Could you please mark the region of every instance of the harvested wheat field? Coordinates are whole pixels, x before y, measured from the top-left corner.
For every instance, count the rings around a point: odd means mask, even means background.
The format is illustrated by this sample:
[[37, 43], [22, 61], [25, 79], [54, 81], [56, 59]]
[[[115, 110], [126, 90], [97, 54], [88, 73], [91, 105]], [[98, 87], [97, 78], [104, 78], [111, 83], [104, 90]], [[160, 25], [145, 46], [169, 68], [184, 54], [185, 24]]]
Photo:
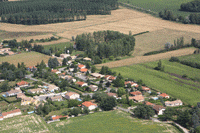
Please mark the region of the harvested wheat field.
[[144, 56], [138, 56], [131, 58], [126, 59], [112, 62], [101, 64], [96, 65], [97, 68], [101, 68], [103, 66], [107, 66], [111, 68], [118, 67], [126, 66], [134, 64], [138, 64], [140, 63], [156, 61], [162, 59], [171, 58], [172, 56], [176, 57], [181, 56], [193, 54], [196, 49], [197, 48], [184, 48], [186, 49], [182, 49], [166, 52], [167, 53], [162, 53], [154, 55]]
[[[26, 25], [18, 25], [14, 24], [0, 23], [0, 30], [3, 30], [11, 32], [52, 32], [45, 36], [52, 36], [52, 33], [64, 38], [69, 39], [73, 36], [87, 32], [92, 32], [102, 30], [112, 30], [121, 32], [127, 34], [131, 31], [133, 35], [142, 32], [149, 31], [149, 33], [141, 34], [143, 35], [136, 36], [136, 43], [135, 50], [133, 54], [135, 56], [140, 56], [147, 52], [162, 49], [165, 43], [168, 42], [174, 43], [172, 42], [179, 37], [183, 36], [185, 40], [185, 43], [189, 43], [192, 38], [200, 39], [200, 31], [198, 25], [190, 25], [177, 23], [160, 19], [161, 18], [156, 18], [148, 14], [129, 9], [124, 8], [120, 9], [111, 11], [111, 15], [91, 15], [87, 16], [87, 20], [83, 21], [69, 22], [51, 24], [41, 25], [34, 25], [30, 26]], [[41, 35], [28, 38], [30, 37], [19, 37], [20, 40], [33, 38], [34, 39], [39, 39]]]

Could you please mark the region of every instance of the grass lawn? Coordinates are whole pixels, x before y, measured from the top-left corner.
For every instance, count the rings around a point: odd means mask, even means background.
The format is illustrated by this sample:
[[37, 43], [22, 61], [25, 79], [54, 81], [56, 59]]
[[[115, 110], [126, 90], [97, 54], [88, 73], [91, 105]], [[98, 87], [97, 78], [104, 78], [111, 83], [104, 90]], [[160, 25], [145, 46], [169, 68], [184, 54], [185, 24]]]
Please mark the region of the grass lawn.
[[127, 3], [135, 6], [140, 7], [144, 9], [148, 10], [150, 9], [151, 11], [158, 12], [163, 11], [165, 9], [171, 10], [174, 14], [177, 14], [185, 16], [190, 14], [190, 12], [187, 12], [179, 11], [181, 4], [184, 3], [192, 1], [193, 0], [166, 0], [168, 1], [164, 0], [141, 0], [143, 1], [139, 0], [118, 0], [121, 2]]
[[61, 133], [67, 133], [65, 132], [74, 133], [84, 133], [89, 132], [98, 133], [102, 132], [106, 133], [111, 132], [115, 133], [120, 132], [118, 133], [126, 132], [124, 133], [133, 132], [143, 133], [146, 132], [150, 133], [167, 132], [178, 132], [175, 128], [170, 125], [157, 123], [153, 123], [152, 121], [146, 120], [142, 120], [130, 117], [130, 114], [120, 111], [110, 111], [106, 112], [100, 112], [79, 117], [71, 118], [68, 120], [64, 120], [62, 121], [49, 124], [49, 126], [53, 128], [57, 131]]
[[200, 54], [194, 54], [192, 55], [186, 56], [178, 57], [181, 61], [184, 60], [193, 62], [198, 63], [200, 63]]
[[3, 133], [9, 133], [13, 132], [11, 133], [28, 132], [43, 132], [48, 133], [48, 132], [52, 131], [53, 132], [52, 130], [49, 131], [48, 127], [47, 129], [47, 125], [44, 120], [40, 117], [34, 114], [30, 115], [22, 116], [16, 116], [12, 118], [5, 119], [2, 121], [0, 121], [0, 132]]
[[56, 49], [64, 50], [65, 48], [66, 46], [66, 48], [70, 47], [71, 44], [72, 46], [74, 45], [70, 42], [65, 42], [56, 44], [47, 45], [43, 45], [45, 49], [50, 49], [51, 46], [54, 50], [56, 46], [58, 48]]
[[71, 55], [84, 54], [84, 51], [80, 51], [74, 50]]
[[24, 62], [24, 63], [26, 66], [30, 66], [37, 65], [37, 63], [41, 63], [41, 62], [43, 59], [45, 63], [47, 63], [49, 58], [51, 57], [37, 52], [26, 52], [24, 53], [18, 54], [10, 56], [0, 57], [0, 65], [3, 62], [8, 62], [15, 65], [16, 67], [18, 63], [19, 61], [19, 63]]
[[166, 72], [157, 71], [153, 69], [153, 68], [157, 66], [158, 61], [156, 62], [152, 62], [135, 65], [123, 67], [113, 68], [111, 69], [117, 72], [122, 74], [124, 77], [128, 78], [132, 78], [137, 81], [137, 80], [142, 79], [145, 84], [149, 87], [166, 93], [172, 96], [180, 99], [185, 103], [196, 105], [197, 102], [199, 102], [200, 84], [199, 82], [195, 82], [191, 80], [187, 79], [183, 79], [182, 76], [184, 74], [188, 75], [189, 78], [193, 78], [198, 77], [200, 73], [199, 69], [192, 68], [178, 63], [172, 62], [167, 61], [169, 60], [162, 60], [162, 64], [164, 65], [165, 71]]

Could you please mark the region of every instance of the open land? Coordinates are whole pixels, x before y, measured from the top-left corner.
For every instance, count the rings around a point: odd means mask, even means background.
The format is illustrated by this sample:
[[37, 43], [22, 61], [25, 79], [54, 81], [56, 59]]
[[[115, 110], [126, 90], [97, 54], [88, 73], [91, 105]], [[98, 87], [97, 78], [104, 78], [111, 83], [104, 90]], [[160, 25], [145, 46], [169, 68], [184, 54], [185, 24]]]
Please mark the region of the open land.
[[143, 1], [139, 0], [118, 0], [121, 2], [127, 3], [132, 5], [135, 6], [140, 7], [144, 9], [149, 10], [156, 12], [159, 12], [164, 10], [165, 9], [171, 10], [174, 14], [177, 14], [185, 16], [190, 14], [190, 12], [186, 12], [180, 11], [179, 12], [180, 6], [182, 3], [186, 3], [191, 1], [193, 0], [166, 0], [168, 1], [164, 0], [141, 0]]
[[14, 133], [25, 132], [50, 132], [45, 122], [41, 117], [34, 114], [33, 115], [19, 116], [17, 116], [13, 118], [4, 119], [3, 121], [0, 121], [0, 132], [2, 133], [6, 133], [10, 132]]
[[192, 54], [194, 55], [182, 56], [178, 58], [182, 61], [185, 60], [183, 61], [188, 61], [196, 63], [200, 63], [200, 54]]
[[[195, 38], [199, 41], [200, 37], [199, 25], [187, 25], [168, 21], [160, 19], [161, 18], [156, 18], [148, 14], [147, 14], [133, 10], [123, 8], [121, 9], [115, 10], [111, 12], [111, 15], [91, 15], [87, 16], [87, 20], [83, 21], [69, 22], [41, 25], [34, 25], [30, 26], [26, 25], [20, 25], [4, 23], [1, 23], [0, 29], [9, 32], [34, 32], [38, 33], [40, 32], [44, 33], [46, 32], [45, 36], [39, 37], [40, 35], [35, 36], [31, 37], [18, 37], [21, 39], [34, 39], [47, 38], [56, 34], [58, 36], [62, 37], [66, 39], [71, 39], [72, 36], [76, 37], [77, 34], [81, 34], [87, 32], [91, 32], [102, 30], [112, 30], [121, 32], [127, 34], [131, 31], [133, 35], [142, 32], [149, 31], [149, 33], [141, 34], [143, 35], [136, 36], [136, 42], [135, 51], [133, 52], [133, 56], [142, 55], [147, 52], [163, 49], [165, 43], [168, 42], [173, 43], [175, 39], [179, 38], [183, 36], [185, 40], [185, 43], [190, 43], [191, 38]], [[2, 38], [5, 39], [7, 38]]]
[[19, 63], [24, 62], [25, 65], [27, 66], [31, 66], [36, 65], [36, 64], [41, 62], [43, 59], [45, 63], [47, 63], [49, 58], [51, 57], [37, 52], [25, 52], [27, 53], [23, 53], [9, 56], [1, 57], [0, 58], [0, 65], [3, 62], [8, 62], [14, 64], [16, 67], [18, 63], [19, 61]]
[[134, 118], [131, 117], [130, 114], [117, 110], [115, 111], [101, 112], [87, 115], [85, 116], [72, 118], [68, 120], [64, 120], [62, 121], [49, 124], [49, 125], [57, 131], [60, 132], [97, 132], [95, 133], [102, 132], [116, 132], [114, 133], [121, 132], [146, 132], [150, 133], [161, 132], [179, 132], [172, 126], [167, 124], [153, 123], [152, 121], [146, 120], [142, 120]]
[[[179, 63], [174, 62], [170, 62], [167, 60], [162, 60], [162, 64], [164, 67], [164, 72], [155, 70], [153, 69], [157, 66], [158, 60], [157, 62], [153, 62], [145, 63], [134, 65], [115, 68], [112, 68], [112, 70], [122, 74], [124, 77], [131, 78], [137, 81], [137, 80], [142, 79], [143, 82], [149, 87], [162, 92], [165, 93], [169, 94], [169, 95], [177, 98], [182, 100], [183, 102], [188, 104], [195, 105], [200, 99], [199, 100], [200, 83], [196, 81], [191, 80], [191, 78], [196, 79], [194, 78], [198, 78], [200, 73], [200, 69], [196, 69]], [[182, 78], [182, 74], [183, 76], [184, 74], [188, 75], [188, 78]]]

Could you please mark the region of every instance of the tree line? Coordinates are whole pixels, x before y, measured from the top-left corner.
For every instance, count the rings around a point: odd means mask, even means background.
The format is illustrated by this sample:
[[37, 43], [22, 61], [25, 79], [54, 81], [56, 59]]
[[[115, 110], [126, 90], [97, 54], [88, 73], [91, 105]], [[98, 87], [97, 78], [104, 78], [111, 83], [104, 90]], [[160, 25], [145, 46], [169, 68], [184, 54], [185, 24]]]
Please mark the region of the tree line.
[[196, 0], [194, 1], [189, 2], [185, 3], [182, 3], [180, 7], [180, 10], [183, 11], [196, 12], [200, 12], [200, 1]]
[[87, 15], [101, 14], [103, 15], [107, 14], [111, 14], [111, 10], [116, 8], [117, 10], [118, 6], [117, 0], [59, 0], [55, 1], [51, 0], [31, 0], [27, 1], [23, 1], [5, 2], [1, 3], [0, 8], [1, 21], [9, 23], [18, 24], [32, 25], [33, 24], [45, 24], [49, 23], [66, 22], [72, 21], [85, 20]]
[[93, 32], [93, 34], [88, 34], [84, 33], [76, 36], [75, 41], [76, 49], [81, 51], [85, 51], [85, 54], [89, 56], [91, 58], [95, 58], [93, 57], [97, 56], [101, 59], [105, 58], [109, 58], [111, 56], [117, 57], [118, 56], [122, 56], [129, 55], [132, 50], [133, 52], [135, 44], [135, 39], [133, 35], [131, 35], [131, 33], [128, 35], [116, 31], [112, 31], [106, 30], [108, 31], [103, 31]]

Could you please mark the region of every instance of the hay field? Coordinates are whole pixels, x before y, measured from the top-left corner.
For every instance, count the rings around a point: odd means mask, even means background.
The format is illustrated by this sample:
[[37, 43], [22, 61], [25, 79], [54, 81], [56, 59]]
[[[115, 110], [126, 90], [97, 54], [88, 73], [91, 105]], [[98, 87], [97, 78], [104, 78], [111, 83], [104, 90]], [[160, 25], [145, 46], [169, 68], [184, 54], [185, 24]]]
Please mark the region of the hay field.
[[171, 58], [172, 56], [176, 57], [181, 56], [193, 54], [193, 52], [197, 49], [195, 48], [184, 48], [186, 49], [182, 49], [166, 52], [167, 53], [162, 53], [154, 55], [144, 56], [137, 56], [135, 57], [122, 60], [110, 62], [102, 64], [100, 64], [96, 65], [97, 68], [101, 68], [103, 66], [107, 66], [111, 68], [118, 67], [127, 66], [129, 65], [142, 63], [147, 62], [156, 61], [162, 59]]
[[10, 56], [0, 57], [0, 65], [3, 62], [8, 62], [13, 64], [17, 66], [18, 62], [20, 62], [18, 63], [24, 62], [26, 66], [30, 66], [37, 65], [37, 63], [40, 63], [43, 59], [45, 63], [47, 63], [49, 58], [51, 57], [37, 52], [26, 52], [28, 53], [23, 53]]
[[43, 132], [47, 133], [50, 132], [44, 120], [40, 117], [34, 114], [33, 115], [19, 116], [18, 116], [11, 118], [5, 119], [2, 121], [0, 121], [0, 132], [3, 133], [20, 133], [18, 132], [24, 133], [33, 132], [37, 133], [39, 132]]

